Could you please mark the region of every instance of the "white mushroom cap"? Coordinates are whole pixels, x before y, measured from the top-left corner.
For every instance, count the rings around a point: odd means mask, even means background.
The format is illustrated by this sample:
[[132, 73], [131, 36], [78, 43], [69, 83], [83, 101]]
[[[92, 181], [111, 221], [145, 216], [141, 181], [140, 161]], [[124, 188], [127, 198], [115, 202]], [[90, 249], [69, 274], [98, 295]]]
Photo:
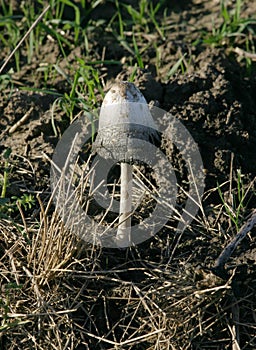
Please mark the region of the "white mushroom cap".
[[146, 101], [141, 92], [137, 89], [133, 83], [127, 82], [119, 82], [114, 84], [104, 98], [100, 112], [99, 121], [99, 128], [97, 137], [93, 146], [93, 150], [103, 157], [116, 159], [120, 161], [129, 162], [136, 160], [137, 149], [140, 148], [141, 153], [141, 141], [139, 144], [136, 140], [143, 140], [154, 143], [159, 137], [157, 130]]

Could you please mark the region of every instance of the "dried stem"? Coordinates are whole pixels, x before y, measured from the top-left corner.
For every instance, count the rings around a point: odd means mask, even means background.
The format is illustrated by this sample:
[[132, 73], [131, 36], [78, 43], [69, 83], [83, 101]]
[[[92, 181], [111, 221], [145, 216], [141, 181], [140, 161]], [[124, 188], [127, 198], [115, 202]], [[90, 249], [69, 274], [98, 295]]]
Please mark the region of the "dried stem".
[[217, 275], [223, 276], [226, 274], [225, 269], [225, 265], [228, 260], [238, 245], [245, 237], [249, 231], [253, 228], [256, 223], [256, 208], [252, 213], [250, 217], [242, 227], [234, 238], [224, 249], [218, 258], [215, 265], [214, 270]]

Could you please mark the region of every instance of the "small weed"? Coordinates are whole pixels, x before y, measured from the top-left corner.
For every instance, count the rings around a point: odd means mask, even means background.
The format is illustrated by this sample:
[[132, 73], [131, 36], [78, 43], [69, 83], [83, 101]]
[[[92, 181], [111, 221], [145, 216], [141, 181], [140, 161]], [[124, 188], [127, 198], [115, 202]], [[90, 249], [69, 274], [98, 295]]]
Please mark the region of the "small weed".
[[12, 79], [11, 74], [11, 72], [10, 72], [7, 74], [0, 75], [0, 90], [3, 91], [8, 91], [7, 98], [11, 95], [14, 88]]
[[[27, 1], [29, 2], [22, 2], [21, 5], [21, 10], [23, 11], [24, 15], [24, 20], [26, 21], [28, 29], [31, 26], [35, 17], [35, 9], [31, 1]], [[40, 40], [36, 40], [34, 31], [30, 31], [28, 38], [28, 39], [25, 43], [27, 51], [27, 60], [28, 64], [30, 64], [32, 60], [32, 58], [34, 54], [35, 43], [38, 43], [39, 41]]]
[[35, 200], [33, 195], [31, 194], [23, 194], [21, 197], [13, 196], [10, 198], [15, 201], [16, 205], [18, 203], [20, 207], [23, 207], [25, 211], [32, 208], [35, 203]]
[[18, 213], [18, 208], [20, 207], [22, 208], [26, 211], [32, 208], [35, 203], [34, 195], [30, 194], [23, 194], [23, 195], [19, 197], [15, 196], [0, 198], [0, 218], [9, 218], [14, 215]]
[[220, 186], [218, 186], [218, 192], [222, 202], [227, 215], [230, 219], [235, 225], [237, 231], [238, 231], [240, 224], [240, 219], [246, 207], [246, 205], [245, 201], [247, 196], [248, 190], [248, 188], [246, 192], [243, 182], [243, 177], [240, 170], [237, 170], [236, 179], [236, 188], [233, 188], [232, 185], [234, 181], [230, 180], [229, 196], [228, 201], [225, 197], [222, 191]]
[[121, 39], [124, 39], [125, 35], [124, 37], [124, 22], [122, 16], [120, 7], [119, 2], [118, 0], [115, 0], [116, 10], [117, 8], [117, 14], [119, 26], [119, 34]]
[[[16, 22], [21, 19], [21, 16], [13, 16], [11, 12], [11, 10], [8, 14], [6, 10], [6, 15], [1, 18], [0, 19], [0, 28], [2, 29], [0, 33], [0, 42], [6, 47], [8, 47], [14, 49], [16, 46], [21, 36], [21, 31], [19, 26]], [[14, 55], [15, 61], [15, 66], [17, 71], [21, 70], [20, 69], [20, 52], [16, 51]]]
[[160, 27], [159, 22], [156, 18], [156, 16], [163, 4], [163, 1], [159, 1], [155, 6], [152, 1], [141, 0], [138, 5], [138, 11], [130, 5], [123, 4], [123, 6], [131, 17], [131, 21], [128, 21], [128, 25], [131, 22], [134, 29], [138, 32], [150, 33], [156, 30], [160, 36], [163, 41], [165, 39], [164, 35], [164, 31], [162, 27]]
[[16, 320], [11, 317], [10, 318], [11, 311], [10, 304], [11, 304], [10, 300], [11, 296], [10, 295], [13, 290], [17, 290], [22, 288], [22, 285], [17, 285], [17, 283], [15, 282], [11, 282], [4, 286], [4, 291], [1, 298], [0, 299], [0, 312], [2, 320], [0, 326], [0, 332], [5, 331], [14, 327], [15, 327], [20, 324], [20, 320]]
[[77, 58], [78, 68], [72, 80], [59, 66], [55, 65], [57, 72], [63, 76], [70, 85], [70, 93], [65, 93], [54, 102], [52, 109], [52, 124], [55, 136], [57, 134], [57, 130], [55, 126], [54, 118], [54, 114], [57, 104], [69, 117], [71, 123], [77, 110], [82, 110], [87, 111], [91, 109], [97, 108], [99, 103], [99, 95], [103, 97], [104, 93], [98, 70], [92, 65], [85, 63], [83, 59]]
[[187, 54], [185, 54], [181, 56], [178, 60], [173, 66], [170, 70], [167, 75], [166, 80], [168, 80], [175, 74], [176, 74], [179, 69], [180, 69], [182, 74], [184, 74], [186, 70], [184, 63], [186, 55]]
[[11, 154], [11, 150], [9, 147], [3, 154], [4, 163], [4, 167], [2, 176], [1, 187], [2, 187], [1, 194], [1, 199], [3, 199], [6, 197], [6, 193], [8, 185], [8, 177], [10, 169], [9, 166], [9, 158]]
[[134, 33], [133, 34], [133, 43], [135, 54], [135, 55], [139, 68], [143, 69], [144, 68], [144, 64], [142, 59], [141, 54], [138, 47]]
[[1, 191], [0, 198], [0, 217], [6, 217], [10, 216], [18, 211], [18, 206], [19, 206], [26, 210], [31, 209], [34, 204], [34, 198], [32, 194], [24, 194], [19, 197], [15, 196], [8, 197], [7, 193], [9, 185], [9, 176], [11, 172], [11, 166], [10, 161], [11, 149], [9, 148], [4, 151], [3, 155], [4, 163], [3, 167], [3, 171], [0, 178]]
[[[155, 39], [165, 40], [164, 30], [163, 27], [164, 19], [163, 17], [160, 24], [156, 17], [160, 9], [162, 8], [164, 1], [160, 1], [155, 6], [152, 1], [140, 0], [136, 7], [115, 0], [116, 12], [108, 24], [106, 29], [113, 35], [123, 48], [129, 52], [136, 61], [130, 60], [129, 64], [132, 65], [137, 64], [139, 68], [144, 68], [146, 63], [145, 60], [145, 54], [150, 48], [156, 45]], [[154, 36], [154, 40], [149, 40], [150, 36]], [[149, 41], [145, 43], [145, 38]]]
[[[212, 32], [210, 33], [207, 32], [203, 34], [203, 41], [205, 44], [209, 44], [213, 46], [226, 46], [229, 52], [237, 52], [241, 48], [245, 51], [246, 55], [238, 55], [238, 60], [240, 61], [245, 60], [245, 71], [247, 76], [250, 76], [252, 72], [252, 59], [248, 56], [251, 54], [255, 54], [255, 48], [254, 43], [256, 18], [243, 18], [241, 9], [243, 4], [243, 0], [236, 0], [235, 4], [233, 9], [229, 9], [227, 5], [227, 1], [223, 0], [221, 2], [220, 15], [222, 19], [222, 24], [218, 27], [215, 26], [215, 23], [212, 24]], [[246, 54], [250, 54], [247, 56]]]
[[246, 36], [245, 32], [249, 30], [254, 30], [249, 26], [256, 23], [256, 19], [246, 19], [242, 18], [241, 13], [242, 0], [236, 0], [236, 2], [233, 10], [229, 10], [227, 6], [227, 1], [223, 0], [221, 2], [221, 7], [220, 14], [223, 22], [219, 28], [215, 28], [214, 22], [212, 28], [212, 34], [205, 33], [204, 41], [205, 43], [217, 46], [223, 44], [223, 42], [228, 41], [228, 46], [233, 46], [236, 39], [240, 37], [244, 37]]

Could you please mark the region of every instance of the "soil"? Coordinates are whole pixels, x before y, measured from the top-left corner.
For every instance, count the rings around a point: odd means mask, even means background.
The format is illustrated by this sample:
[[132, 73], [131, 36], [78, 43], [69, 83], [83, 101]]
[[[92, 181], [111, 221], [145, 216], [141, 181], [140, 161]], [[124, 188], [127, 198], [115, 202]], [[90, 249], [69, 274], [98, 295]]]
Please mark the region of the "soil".
[[[217, 187], [221, 185], [223, 196], [227, 203], [231, 205], [231, 196], [234, 202], [239, 200], [239, 176], [241, 172], [244, 190], [248, 192], [240, 212], [239, 227], [243, 224], [244, 219], [255, 206], [256, 190], [255, 180], [256, 170], [256, 62], [252, 61], [251, 72], [247, 71], [245, 62], [239, 55], [231, 50], [225, 41], [219, 46], [211, 46], [202, 42], [193, 45], [203, 31], [211, 31], [212, 23], [218, 26], [221, 21], [218, 1], [185, 1], [168, 1], [165, 38], [160, 38], [158, 34], [149, 38], [143, 37], [145, 41], [155, 40], [161, 52], [161, 65], [156, 69], [155, 55], [149, 48], [146, 52], [146, 69], [137, 70], [134, 82], [144, 95], [148, 102], [153, 101], [161, 108], [169, 112], [183, 123], [199, 146], [206, 174], [206, 187], [203, 202], [205, 218], [209, 226], [208, 230], [194, 222], [191, 229], [187, 231], [180, 237], [175, 236], [173, 230], [165, 228], [155, 240], [144, 243], [137, 249], [129, 253], [104, 251], [99, 259], [102, 269], [107, 260], [107, 269], [125, 264], [125, 269], [131, 271], [126, 275], [119, 274], [118, 278], [144, 285], [150, 264], [156, 269], [163, 256], [167, 256], [166, 237], [171, 241], [168, 248], [172, 253], [172, 266], [179, 266], [181, 275], [186, 273], [194, 285], [205, 282], [205, 276], [230, 238], [237, 232], [224, 208]], [[21, 64], [20, 72], [13, 74], [14, 85], [12, 91], [5, 89], [0, 92], [0, 105], [1, 121], [0, 125], [1, 155], [10, 147], [12, 151], [10, 158], [12, 168], [6, 197], [17, 196], [26, 193], [35, 195], [39, 194], [46, 203], [50, 195], [49, 179], [50, 161], [59, 137], [69, 125], [69, 117], [60, 109], [55, 109], [54, 115], [55, 125], [59, 135], [55, 136], [52, 125], [52, 106], [58, 97], [57, 93], [68, 91], [69, 87], [62, 76], [48, 81], [48, 87], [55, 91], [57, 95], [23, 90], [19, 87], [43, 87], [40, 83], [42, 76], [38, 69], [40, 62], [54, 63], [61, 57], [57, 42], [49, 40], [42, 45], [30, 64]], [[247, 322], [255, 326], [256, 292], [255, 280], [256, 276], [256, 232], [254, 228], [234, 253], [228, 265], [234, 276], [232, 284], [233, 296], [223, 297], [222, 304], [225, 309], [232, 298], [245, 301], [239, 304], [241, 324]], [[135, 62], [128, 51], [116, 41], [111, 33], [104, 32], [104, 28], [99, 27], [97, 31], [89, 34], [91, 60], [98, 60], [104, 47], [106, 60], [120, 60], [120, 65], [97, 66], [106, 92], [115, 79], [126, 80], [133, 68], [126, 65], [128, 61]], [[108, 307], [112, 316], [111, 325], [115, 324], [120, 316], [119, 309], [125, 307], [125, 302], [117, 298], [118, 294], [130, 293], [128, 286], [121, 289], [114, 283], [103, 280], [102, 284], [96, 281], [91, 283], [88, 288], [93, 291], [89, 303], [97, 299], [93, 314], [96, 328], [107, 329], [103, 312], [105, 299], [97, 300], [98, 293], [103, 289], [106, 294], [114, 296]], [[196, 349], [231, 349], [230, 334], [221, 329], [221, 322], [217, 327], [192, 339], [184, 335], [184, 344], [191, 344], [185, 348]], [[72, 49], [67, 57], [60, 62], [61, 68], [65, 70], [70, 65], [75, 64], [75, 57], [84, 57], [85, 49], [83, 45]], [[241, 349], [256, 349], [255, 337], [250, 335], [249, 328], [244, 327], [240, 332]], [[183, 54], [190, 58], [184, 74], [180, 71], [166, 80], [167, 73]], [[112, 17], [115, 9], [107, 5], [101, 5], [90, 14], [95, 19]], [[256, 2], [244, 1], [242, 16], [253, 17], [256, 12]], [[80, 311], [73, 315], [75, 321], [86, 329], [88, 321], [82, 320], [83, 305], [86, 301], [82, 299]], [[29, 117], [15, 131], [10, 133], [10, 128], [22, 118], [27, 112]], [[96, 340], [90, 340], [90, 349], [111, 349], [110, 345], [99, 346]], [[245, 45], [241, 37], [234, 45], [245, 49]], [[134, 257], [146, 261], [145, 265], [136, 265]], [[145, 341], [140, 349], [151, 349], [150, 344]], [[6, 57], [7, 51], [1, 51], [0, 61]], [[138, 328], [139, 318], [134, 319], [132, 325]], [[74, 278], [73, 283], [81, 287], [81, 283]], [[182, 345], [177, 341], [176, 347], [182, 350]], [[102, 99], [100, 92], [97, 92], [99, 103]], [[37, 207], [33, 212], [34, 218], [38, 212]], [[208, 313], [217, 311], [208, 307]], [[154, 289], [158, 285], [161, 281], [156, 281]], [[87, 349], [81, 345], [77, 349]], [[12, 66], [12, 60], [7, 68]]]

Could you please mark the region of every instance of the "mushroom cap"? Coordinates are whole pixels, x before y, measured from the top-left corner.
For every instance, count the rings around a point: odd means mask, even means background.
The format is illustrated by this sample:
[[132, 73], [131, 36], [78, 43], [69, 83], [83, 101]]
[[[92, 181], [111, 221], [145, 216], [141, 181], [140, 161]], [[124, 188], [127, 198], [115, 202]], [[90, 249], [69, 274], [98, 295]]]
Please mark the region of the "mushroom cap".
[[113, 85], [106, 95], [103, 101], [100, 112], [98, 133], [95, 141], [93, 145], [93, 152], [97, 153], [102, 157], [106, 159], [114, 159], [123, 162], [133, 162], [137, 160], [142, 151], [141, 147], [146, 146], [147, 142], [155, 144], [160, 139], [154, 121], [150, 112], [149, 107], [142, 93], [137, 89], [133, 83], [122, 81]]

